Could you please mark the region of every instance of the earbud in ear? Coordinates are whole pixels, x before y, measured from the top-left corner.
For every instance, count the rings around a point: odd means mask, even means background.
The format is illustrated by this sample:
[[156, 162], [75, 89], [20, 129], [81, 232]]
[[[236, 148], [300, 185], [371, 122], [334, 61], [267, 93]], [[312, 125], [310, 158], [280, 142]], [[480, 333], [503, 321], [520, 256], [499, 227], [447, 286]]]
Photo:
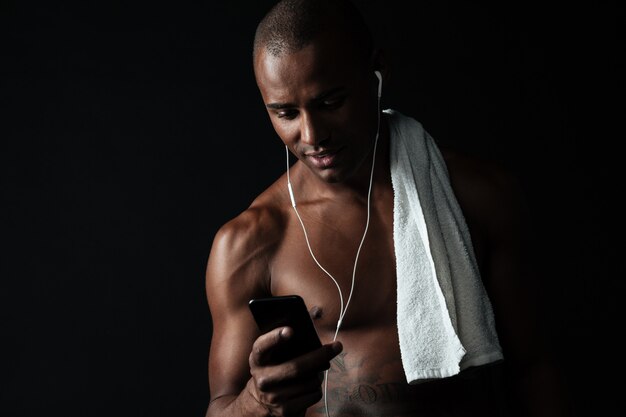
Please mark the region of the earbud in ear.
[[377, 70], [373, 72], [375, 73], [375, 74], [378, 79], [378, 98], [380, 98], [382, 94], [382, 75], [380, 71]]

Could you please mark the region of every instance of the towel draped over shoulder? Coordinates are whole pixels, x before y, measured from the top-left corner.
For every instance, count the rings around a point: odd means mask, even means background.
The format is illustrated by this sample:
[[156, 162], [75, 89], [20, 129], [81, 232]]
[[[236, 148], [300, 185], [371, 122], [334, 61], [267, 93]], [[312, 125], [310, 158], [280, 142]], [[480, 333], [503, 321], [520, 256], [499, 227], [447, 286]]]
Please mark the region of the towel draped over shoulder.
[[451, 187], [445, 162], [435, 142], [418, 121], [388, 108], [385, 112], [389, 121], [391, 174], [394, 193], [394, 220], [393, 233], [396, 261], [397, 285], [397, 314], [399, 341], [403, 366], [408, 383], [416, 383], [427, 379], [448, 377], [457, 374], [464, 368], [481, 365], [502, 359], [501, 349], [496, 331], [492, 306], [481, 280], [468, 229], [462, 212]]

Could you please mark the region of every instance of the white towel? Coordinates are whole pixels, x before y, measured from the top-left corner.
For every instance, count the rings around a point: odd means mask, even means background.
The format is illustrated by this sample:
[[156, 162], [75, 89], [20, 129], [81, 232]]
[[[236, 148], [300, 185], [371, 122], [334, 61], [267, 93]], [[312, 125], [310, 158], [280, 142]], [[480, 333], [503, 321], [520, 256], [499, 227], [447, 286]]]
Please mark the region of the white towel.
[[394, 238], [397, 279], [397, 309], [398, 331], [402, 362], [408, 383], [416, 383], [427, 379], [453, 376], [468, 366], [476, 366], [502, 359], [501, 349], [495, 329], [492, 307], [481, 280], [466, 222], [450, 185], [447, 168], [442, 156], [433, 139], [416, 120], [393, 110], [385, 110], [390, 125], [390, 156], [392, 183], [394, 191]]

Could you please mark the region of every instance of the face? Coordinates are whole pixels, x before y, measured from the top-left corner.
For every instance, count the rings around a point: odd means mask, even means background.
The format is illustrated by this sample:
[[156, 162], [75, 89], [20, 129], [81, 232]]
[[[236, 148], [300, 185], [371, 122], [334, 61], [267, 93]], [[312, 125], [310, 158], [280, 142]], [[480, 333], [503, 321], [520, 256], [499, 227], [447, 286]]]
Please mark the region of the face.
[[321, 37], [301, 50], [276, 57], [261, 50], [254, 64], [256, 80], [273, 126], [278, 135], [291, 151], [301, 161], [318, 177], [329, 183], [343, 182], [363, 172], [369, 175], [368, 170], [361, 169], [372, 151], [377, 129], [377, 100], [376, 95], [377, 81], [372, 68], [357, 57], [350, 47], [350, 42], [340, 35], [330, 34]]

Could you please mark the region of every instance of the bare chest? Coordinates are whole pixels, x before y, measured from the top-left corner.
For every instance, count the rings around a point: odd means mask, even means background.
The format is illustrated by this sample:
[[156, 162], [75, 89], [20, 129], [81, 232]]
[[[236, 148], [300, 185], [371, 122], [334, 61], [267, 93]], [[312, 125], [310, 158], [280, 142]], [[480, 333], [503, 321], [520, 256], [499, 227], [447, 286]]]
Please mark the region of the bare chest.
[[[316, 216], [304, 212], [302, 216], [309, 242], [296, 216], [288, 223], [285, 239], [275, 255], [271, 270], [273, 295], [299, 294], [305, 300], [323, 343], [332, 341], [341, 311], [345, 311], [342, 327], [336, 338], [345, 346], [343, 352], [334, 359], [327, 375], [328, 382], [326, 397], [331, 416], [398, 416], [439, 415], [444, 408], [448, 413], [453, 405], [448, 400], [451, 393], [459, 398], [467, 391], [467, 386], [456, 381], [409, 386], [406, 382], [400, 356], [396, 322], [396, 281], [393, 236], [393, 211], [389, 202], [389, 207], [378, 208], [372, 215], [367, 233], [359, 250], [367, 216], [358, 210], [341, 212], [330, 210]], [[326, 416], [326, 406], [323, 400], [308, 410], [307, 416]], [[459, 416], [461, 409], [473, 408], [476, 396], [472, 395], [458, 405]]]
[[339, 317], [343, 314], [342, 330], [366, 330], [378, 326], [395, 326], [396, 283], [391, 200], [389, 204], [379, 203], [372, 209], [368, 224], [366, 209], [350, 207], [343, 208], [330, 206], [315, 212], [304, 209], [300, 210], [303, 226], [294, 214], [288, 223], [284, 239], [273, 260], [271, 271], [271, 290], [274, 295], [296, 294], [301, 295], [310, 311], [323, 342], [328, 342], [328, 335], [332, 339]]

